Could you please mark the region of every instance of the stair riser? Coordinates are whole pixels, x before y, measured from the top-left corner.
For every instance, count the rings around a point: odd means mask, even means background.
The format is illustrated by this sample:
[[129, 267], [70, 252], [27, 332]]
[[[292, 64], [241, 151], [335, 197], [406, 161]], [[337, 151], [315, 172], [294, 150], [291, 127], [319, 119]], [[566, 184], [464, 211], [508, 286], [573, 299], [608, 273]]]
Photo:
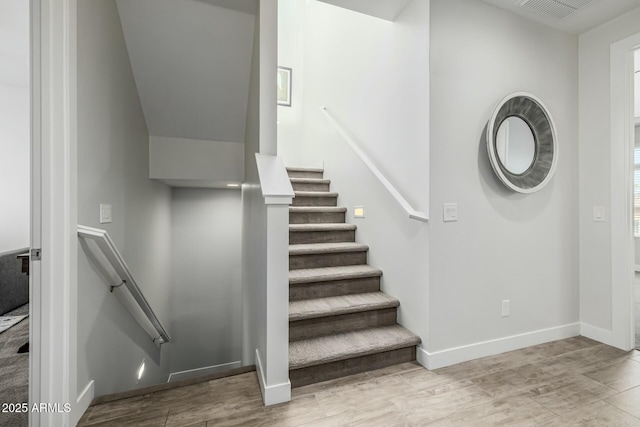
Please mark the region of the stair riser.
[[406, 348], [365, 356], [304, 368], [289, 371], [289, 378], [293, 387], [300, 387], [306, 385], [373, 370], [408, 362], [414, 361], [416, 357], [416, 347], [412, 346]]
[[360, 330], [373, 327], [391, 326], [395, 324], [397, 319], [397, 308], [386, 308], [384, 309], [326, 317], [289, 322], [289, 340], [292, 341], [352, 331]]
[[316, 224], [321, 223], [345, 223], [345, 212], [327, 212], [309, 213], [311, 212], [298, 213], [290, 212], [289, 217], [289, 224], [299, 224], [312, 223]]
[[315, 231], [311, 232], [307, 231], [299, 232], [289, 232], [289, 243], [292, 244], [325, 243], [344, 242], [355, 242], [355, 230], [340, 230], [338, 231]]
[[295, 196], [293, 200], [292, 206], [304, 206], [308, 207], [313, 206], [318, 206], [333, 207], [337, 206], [337, 197], [317, 197], [299, 196]]
[[320, 183], [292, 183], [292, 188], [293, 186], [294, 191], [313, 191], [328, 192], [330, 188], [330, 184]]
[[341, 280], [290, 285], [289, 294], [290, 301], [294, 301], [345, 295], [362, 293], [375, 292], [380, 290], [380, 276], [342, 280]]
[[324, 254], [294, 255], [290, 255], [289, 260], [289, 269], [291, 270], [313, 268], [330, 267], [366, 264], [367, 258], [367, 251], [362, 251], [360, 252], [343, 252]]
[[292, 178], [306, 178], [323, 179], [323, 172], [307, 171], [287, 171], [289, 177]]

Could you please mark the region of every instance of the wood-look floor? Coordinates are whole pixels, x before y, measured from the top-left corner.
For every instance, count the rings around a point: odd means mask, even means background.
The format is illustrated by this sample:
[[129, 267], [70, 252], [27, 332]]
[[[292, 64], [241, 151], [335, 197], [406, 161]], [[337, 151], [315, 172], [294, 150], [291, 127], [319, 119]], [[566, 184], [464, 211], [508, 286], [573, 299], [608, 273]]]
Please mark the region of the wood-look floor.
[[263, 407], [255, 372], [90, 407], [81, 420], [81, 425], [180, 426], [361, 426], [560, 426], [577, 425], [600, 426], [640, 426], [640, 351], [624, 352], [582, 337], [577, 337], [553, 342], [432, 371], [428, 371], [414, 362], [295, 389], [292, 402], [269, 407]]

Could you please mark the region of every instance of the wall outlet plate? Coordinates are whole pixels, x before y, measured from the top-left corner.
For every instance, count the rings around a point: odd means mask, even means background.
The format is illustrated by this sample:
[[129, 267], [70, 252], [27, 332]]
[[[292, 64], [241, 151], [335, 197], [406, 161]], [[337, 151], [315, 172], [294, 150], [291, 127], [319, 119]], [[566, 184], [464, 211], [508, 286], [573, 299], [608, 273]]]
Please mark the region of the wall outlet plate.
[[502, 317], [506, 317], [510, 316], [510, 300], [503, 300], [502, 303]]
[[100, 223], [111, 223], [112, 221], [112, 205], [110, 204], [100, 204]]
[[458, 216], [457, 203], [444, 203], [443, 206], [443, 218], [444, 222], [451, 222], [458, 221]]

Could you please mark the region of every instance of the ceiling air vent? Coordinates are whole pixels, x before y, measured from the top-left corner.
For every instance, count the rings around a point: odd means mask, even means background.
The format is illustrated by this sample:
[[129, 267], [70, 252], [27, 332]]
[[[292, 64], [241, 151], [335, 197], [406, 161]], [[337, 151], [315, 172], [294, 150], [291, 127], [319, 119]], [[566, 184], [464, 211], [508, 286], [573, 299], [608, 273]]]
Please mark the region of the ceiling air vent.
[[524, 0], [519, 3], [521, 7], [546, 15], [559, 19], [565, 18], [573, 13], [577, 10], [593, 2], [595, 0]]

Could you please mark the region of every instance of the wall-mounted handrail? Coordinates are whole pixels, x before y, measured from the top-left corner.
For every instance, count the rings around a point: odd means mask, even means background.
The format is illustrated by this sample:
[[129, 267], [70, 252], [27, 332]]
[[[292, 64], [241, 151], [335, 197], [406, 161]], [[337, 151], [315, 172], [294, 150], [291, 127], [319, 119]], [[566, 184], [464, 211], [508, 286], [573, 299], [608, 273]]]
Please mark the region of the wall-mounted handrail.
[[393, 185], [389, 181], [358, 146], [355, 142], [342, 126], [332, 117], [325, 106], [319, 106], [320, 109], [328, 120], [335, 128], [336, 130], [348, 144], [361, 160], [369, 169], [398, 203], [406, 212], [411, 220], [412, 219], [424, 222], [428, 222], [428, 216], [422, 212], [416, 211]]
[[157, 345], [169, 342], [171, 338], [157, 317], [139, 288], [124, 260], [107, 231], [105, 230], [78, 225], [77, 229], [79, 237], [89, 240], [94, 240], [120, 279], [120, 283], [112, 284], [111, 291], [124, 292], [123, 297], [131, 304], [124, 304], [141, 326], [150, 336]]

